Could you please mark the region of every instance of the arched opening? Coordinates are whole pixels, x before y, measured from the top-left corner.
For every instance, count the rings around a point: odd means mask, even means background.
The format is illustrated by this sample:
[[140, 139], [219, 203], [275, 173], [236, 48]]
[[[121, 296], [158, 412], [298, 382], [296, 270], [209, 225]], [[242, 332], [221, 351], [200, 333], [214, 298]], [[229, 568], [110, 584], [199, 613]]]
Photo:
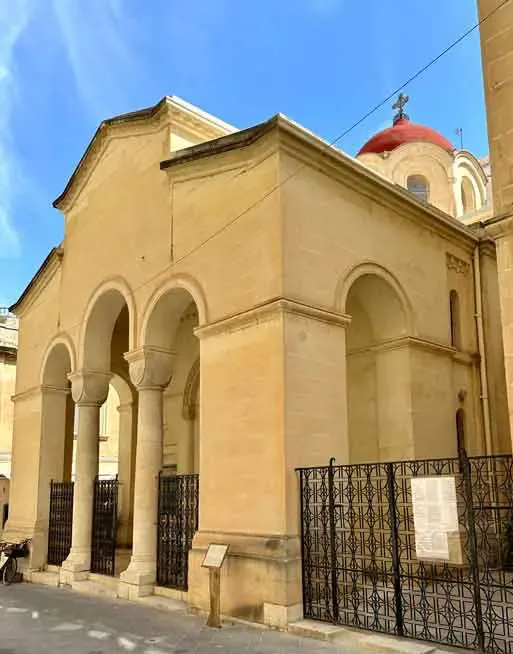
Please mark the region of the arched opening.
[[346, 311], [352, 318], [346, 334], [347, 362], [348, 423], [351, 463], [369, 462], [409, 458], [412, 435], [410, 425], [411, 397], [408, 391], [410, 364], [408, 345], [401, 339], [408, 334], [407, 313], [398, 294], [390, 284], [377, 274], [364, 274], [351, 285], [346, 303]]
[[464, 215], [476, 211], [477, 208], [475, 192], [471, 180], [467, 176], [463, 176], [461, 180], [461, 196], [463, 212]]
[[49, 448], [53, 462], [51, 468], [53, 473], [51, 478], [55, 481], [70, 481], [72, 472], [73, 444], [73, 428], [75, 413], [75, 408], [70, 391], [70, 383], [68, 377], [72, 370], [72, 363], [68, 346], [62, 342], [58, 342], [51, 348], [45, 361], [41, 380], [43, 397], [42, 416], [42, 447], [45, 452]]
[[460, 314], [459, 297], [457, 291], [451, 289], [449, 296], [449, 306], [450, 328], [450, 336], [451, 346], [460, 350], [461, 345], [460, 322]]
[[[45, 358], [41, 374], [41, 432], [39, 462], [39, 469], [33, 473], [37, 483], [37, 522], [39, 526], [34, 535], [32, 554], [32, 565], [37, 568], [43, 565], [49, 560], [55, 564], [50, 551], [52, 547], [50, 535], [51, 487], [52, 482], [60, 484], [71, 481], [73, 449], [74, 404], [71, 396], [68, 375], [72, 372], [74, 364], [73, 352], [63, 339], [51, 345]], [[13, 506], [13, 515], [17, 512], [16, 506]], [[30, 492], [27, 487], [24, 492]]]
[[199, 388], [200, 371], [199, 342], [194, 332], [199, 323], [198, 307], [193, 297], [186, 289], [174, 288], [161, 296], [151, 311], [144, 332], [144, 344], [174, 352], [172, 377], [164, 393], [163, 466], [169, 470], [181, 474], [199, 474], [200, 427], [199, 412], [200, 403]]
[[[117, 530], [110, 531], [115, 539], [115, 558], [112, 572], [118, 576], [128, 565], [131, 556], [136, 442], [137, 434], [137, 405], [134, 388], [130, 381], [128, 364], [123, 355], [130, 350], [132, 317], [124, 294], [117, 288], [108, 288], [94, 298], [87, 313], [82, 339], [81, 366], [84, 371], [97, 371], [110, 374], [110, 379], [107, 396], [97, 415], [98, 457], [96, 463], [96, 477], [95, 492], [100, 492], [101, 488], [110, 489], [108, 482], [118, 478], [116, 515], [111, 516]], [[79, 448], [77, 442], [75, 468], [77, 478], [80, 473]], [[93, 528], [93, 560], [98, 537]], [[93, 502], [93, 514], [98, 511], [101, 503]], [[95, 518], [92, 525], [99, 524], [100, 518]], [[101, 568], [102, 563], [99, 558], [97, 565]], [[83, 410], [79, 406], [78, 414]]]
[[424, 176], [420, 175], [410, 175], [407, 180], [407, 190], [419, 200], [423, 202], [429, 202], [429, 185], [427, 180]]

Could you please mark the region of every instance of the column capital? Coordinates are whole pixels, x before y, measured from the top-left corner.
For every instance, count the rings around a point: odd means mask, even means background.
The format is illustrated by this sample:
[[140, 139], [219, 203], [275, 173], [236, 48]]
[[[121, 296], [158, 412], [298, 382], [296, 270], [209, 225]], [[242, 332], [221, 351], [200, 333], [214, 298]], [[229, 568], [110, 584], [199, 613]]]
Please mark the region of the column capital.
[[142, 389], [162, 388], [168, 385], [171, 378], [172, 370], [172, 366], [175, 354], [173, 351], [149, 346], [144, 346], [126, 353], [123, 356], [129, 365], [129, 373], [131, 381], [139, 390]]
[[71, 385], [72, 398], [77, 405], [82, 406], [101, 406], [107, 398], [109, 386], [109, 382], [112, 376], [110, 372], [81, 370], [68, 375]]

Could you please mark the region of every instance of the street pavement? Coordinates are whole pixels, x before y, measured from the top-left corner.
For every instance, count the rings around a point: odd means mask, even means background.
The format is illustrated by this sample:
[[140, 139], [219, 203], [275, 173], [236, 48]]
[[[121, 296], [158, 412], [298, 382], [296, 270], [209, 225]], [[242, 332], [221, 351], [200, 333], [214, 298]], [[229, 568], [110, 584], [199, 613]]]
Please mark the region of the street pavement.
[[69, 590], [26, 584], [15, 584], [9, 587], [0, 587], [0, 654], [60, 654], [107, 654], [131, 652], [135, 654], [233, 654], [237, 653], [288, 654], [355, 654], [356, 649], [293, 636], [270, 630], [229, 622], [224, 624], [222, 629], [212, 629], [205, 626], [205, 615], [194, 615], [182, 610], [169, 611], [146, 606], [139, 602], [128, 602], [80, 594]]

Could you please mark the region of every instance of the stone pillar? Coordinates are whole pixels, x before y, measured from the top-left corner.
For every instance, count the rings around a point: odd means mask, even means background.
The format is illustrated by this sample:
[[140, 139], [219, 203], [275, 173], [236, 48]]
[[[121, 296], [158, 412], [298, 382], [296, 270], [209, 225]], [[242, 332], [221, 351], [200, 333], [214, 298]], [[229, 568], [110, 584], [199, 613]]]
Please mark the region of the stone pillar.
[[348, 461], [345, 330], [346, 316], [284, 300], [278, 300], [238, 316], [199, 329], [201, 365], [199, 410], [201, 423], [199, 526], [189, 557], [189, 603], [207, 610], [209, 605], [208, 573], [201, 565], [209, 543], [227, 543], [230, 548], [221, 576], [221, 609], [223, 613], [280, 627], [301, 616], [301, 567], [298, 476], [295, 467], [327, 464], [333, 455], [340, 464]]
[[73, 581], [85, 578], [90, 568], [94, 480], [98, 472], [99, 444], [99, 414], [100, 408], [107, 398], [110, 377], [110, 373], [87, 371], [82, 371], [68, 375], [72, 385], [72, 396], [79, 409], [73, 515], [72, 544], [70, 554], [61, 567], [61, 582], [69, 584]]
[[[490, 152], [494, 209], [494, 216], [488, 224], [487, 230], [496, 240], [502, 328], [503, 335], [510, 430], [513, 435], [513, 2], [508, 2], [482, 23], [480, 30]], [[498, 0], [478, 0], [479, 16], [482, 21], [499, 5]]]
[[[41, 387], [40, 433], [39, 458], [35, 449], [33, 455], [34, 461], [38, 466], [35, 479], [37, 480], [36, 507], [34, 530], [31, 535], [32, 542], [30, 569], [39, 569], [46, 563], [48, 540], [50, 486], [51, 480], [62, 481], [64, 476], [63, 464], [65, 453], [66, 407], [69, 390], [46, 385]], [[28, 491], [26, 474], [20, 477], [22, 481], [21, 494], [21, 501]], [[11, 513], [16, 516], [17, 510]]]
[[478, 0], [479, 18], [484, 21], [480, 27], [483, 71], [485, 91], [494, 201], [494, 214], [499, 215], [513, 212], [513, 3], [509, 2], [488, 18], [483, 20], [500, 5], [499, 0]]
[[151, 594], [156, 578], [158, 483], [158, 476], [162, 466], [163, 428], [163, 389], [169, 382], [171, 376], [173, 355], [170, 351], [145, 346], [137, 350], [127, 353], [125, 357], [129, 364], [130, 377], [138, 392], [138, 421], [136, 453], [132, 558], [126, 571], [122, 573], [119, 591], [120, 596], [127, 598], [137, 597]]

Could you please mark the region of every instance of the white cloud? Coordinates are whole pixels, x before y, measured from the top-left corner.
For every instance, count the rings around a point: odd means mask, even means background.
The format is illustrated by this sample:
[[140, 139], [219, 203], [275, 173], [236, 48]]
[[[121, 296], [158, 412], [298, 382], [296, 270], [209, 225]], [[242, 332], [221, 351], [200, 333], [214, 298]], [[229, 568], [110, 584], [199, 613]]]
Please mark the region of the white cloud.
[[19, 168], [16, 155], [13, 149], [10, 128], [12, 114], [16, 100], [17, 92], [16, 80], [13, 73], [14, 55], [15, 49], [21, 35], [25, 29], [30, 17], [32, 5], [32, 0], [11, 0], [0, 4], [0, 160], [0, 258], [10, 258], [18, 256], [20, 252], [20, 238], [11, 218], [13, 191], [18, 176]]
[[56, 18], [67, 59], [74, 77], [77, 92], [89, 111], [96, 120], [103, 119], [118, 110], [119, 104], [124, 102], [129, 85], [137, 84], [139, 67], [134, 48], [130, 48], [130, 35], [134, 33], [134, 27], [123, 10], [123, 3], [118, 0], [51, 0], [51, 4]]

